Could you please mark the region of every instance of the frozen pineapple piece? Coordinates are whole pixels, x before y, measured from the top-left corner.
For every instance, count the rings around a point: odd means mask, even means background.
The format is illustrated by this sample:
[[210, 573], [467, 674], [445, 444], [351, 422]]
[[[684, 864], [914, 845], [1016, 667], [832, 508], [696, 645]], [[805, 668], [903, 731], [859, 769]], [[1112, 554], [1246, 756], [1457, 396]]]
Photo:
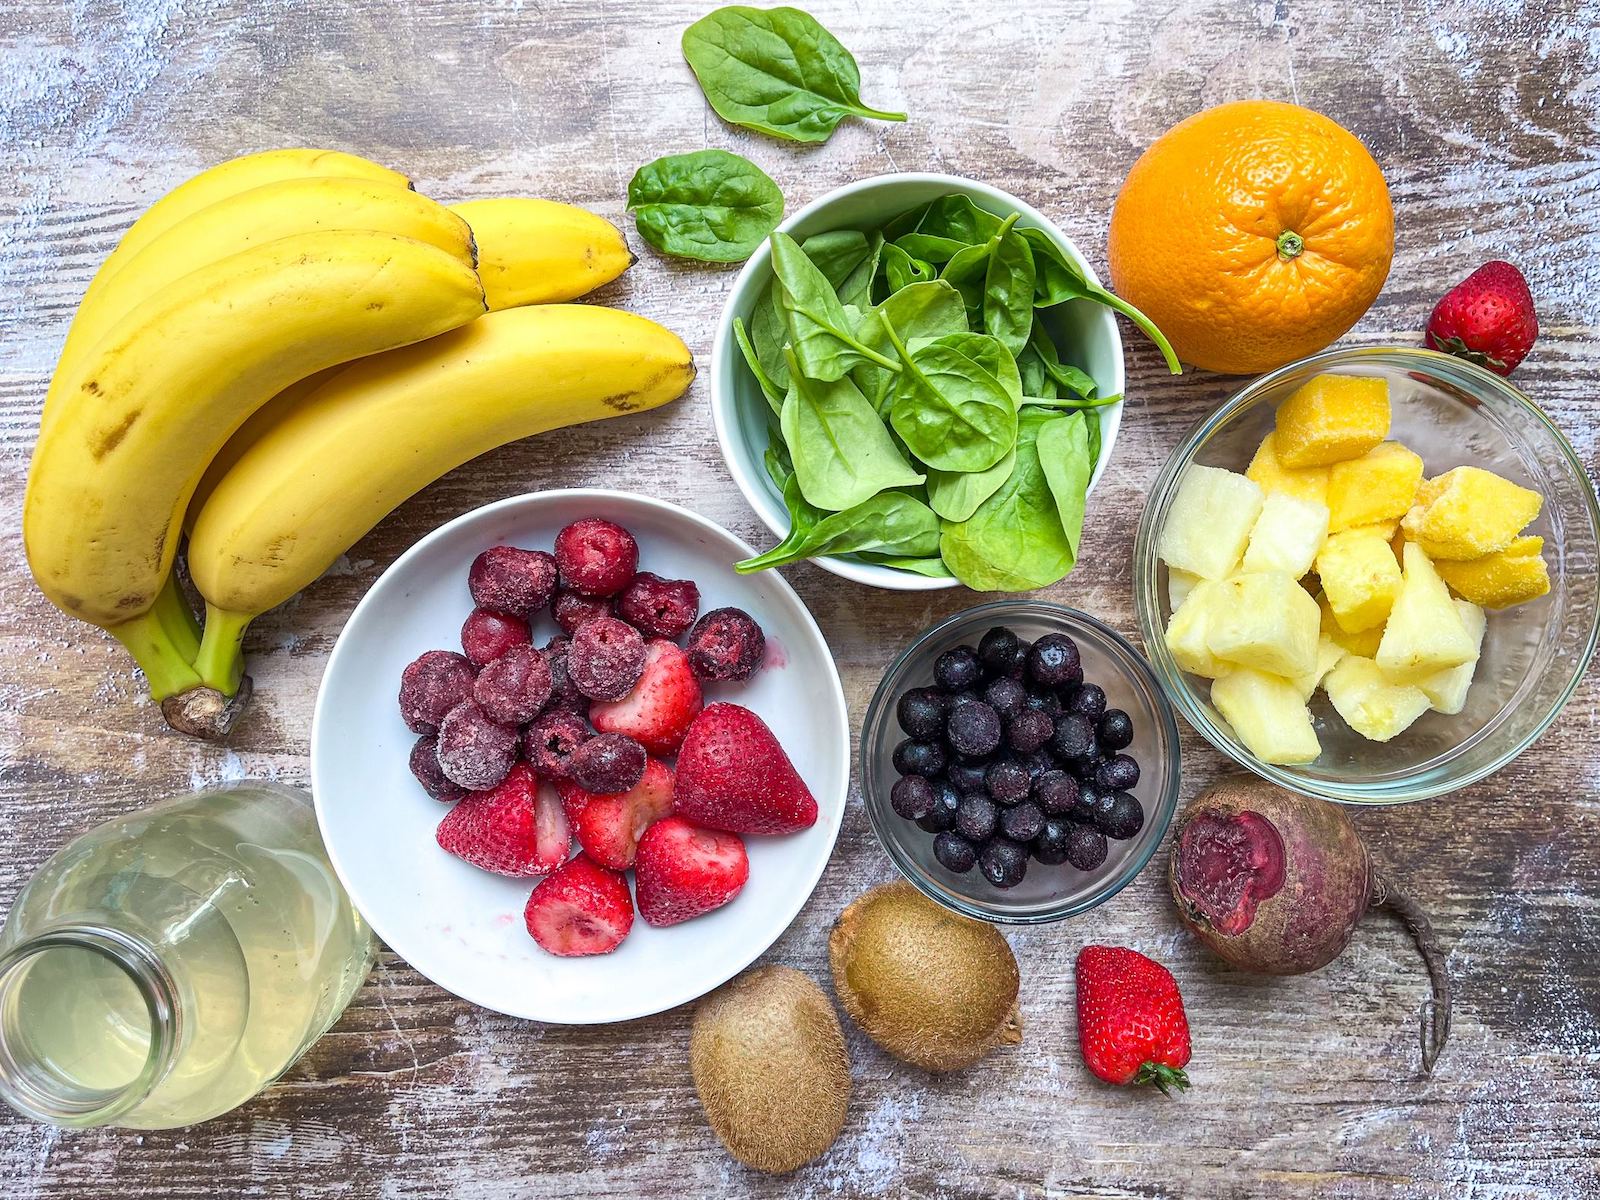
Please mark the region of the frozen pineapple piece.
[[1208, 602], [1207, 645], [1214, 656], [1234, 664], [1289, 678], [1305, 675], [1315, 667], [1320, 615], [1315, 602], [1292, 575], [1279, 572], [1239, 573], [1220, 583]]
[[1469, 662], [1478, 651], [1444, 583], [1421, 547], [1408, 542], [1404, 549], [1404, 585], [1388, 619], [1376, 658], [1376, 663], [1393, 677], [1410, 679]]
[[1329, 672], [1346, 656], [1347, 651], [1327, 633], [1319, 633], [1316, 661], [1313, 670], [1303, 675], [1289, 679], [1303, 700], [1308, 702]]
[[1292, 682], [1275, 675], [1241, 667], [1233, 670], [1214, 682], [1211, 689], [1212, 703], [1251, 753], [1265, 762], [1281, 765], [1302, 765], [1313, 761], [1322, 753], [1309, 711]]
[[1423, 459], [1399, 442], [1386, 441], [1359, 458], [1333, 464], [1329, 469], [1327, 504], [1330, 511], [1330, 531], [1338, 531], [1402, 518], [1412, 505], [1423, 476]]
[[1169, 610], [1175, 612], [1180, 608], [1184, 600], [1200, 580], [1198, 575], [1176, 568], [1168, 567], [1168, 588]]
[[1329, 510], [1325, 505], [1300, 499], [1282, 492], [1271, 492], [1266, 495], [1261, 512], [1252, 530], [1241, 568], [1247, 572], [1277, 571], [1298, 578], [1308, 573], [1328, 533]]
[[1183, 477], [1157, 542], [1157, 555], [1169, 565], [1212, 580], [1224, 578], [1237, 567], [1264, 501], [1260, 486], [1236, 473], [1205, 466], [1192, 466]]
[[1276, 416], [1274, 447], [1278, 463], [1291, 469], [1329, 465], [1362, 456], [1382, 443], [1389, 433], [1391, 416], [1387, 381], [1380, 377], [1323, 374], [1308, 381], [1279, 406]]
[[1370, 532], [1346, 531], [1329, 536], [1318, 556], [1316, 566], [1332, 611], [1340, 627], [1351, 634], [1383, 625], [1402, 589], [1403, 581], [1402, 571], [1387, 543]]
[[1269, 432], [1262, 441], [1245, 473], [1267, 493], [1280, 492], [1305, 500], [1321, 504], [1326, 504], [1329, 482], [1329, 467], [1316, 467], [1293, 469], [1285, 467], [1277, 460], [1274, 433]]
[[1353, 633], [1345, 631], [1337, 620], [1325, 593], [1318, 595], [1317, 600], [1321, 616], [1320, 633], [1327, 636], [1348, 653], [1370, 658], [1375, 656], [1381, 641], [1383, 628], [1381, 624], [1368, 629]]
[[1351, 655], [1341, 660], [1324, 681], [1324, 688], [1335, 709], [1350, 728], [1368, 740], [1387, 742], [1407, 728], [1430, 707], [1429, 697], [1417, 686], [1393, 682], [1373, 660]]
[[1478, 649], [1471, 660], [1458, 666], [1416, 678], [1412, 683], [1427, 695], [1431, 705], [1435, 710], [1447, 715], [1456, 715], [1462, 711], [1481, 653], [1482, 644], [1486, 628], [1486, 616], [1482, 608], [1465, 600], [1457, 599], [1454, 603], [1465, 627]]
[[1463, 465], [1425, 482], [1419, 489], [1415, 503], [1401, 522], [1408, 541], [1416, 543], [1434, 560], [1471, 560], [1505, 549], [1519, 532], [1538, 515], [1543, 503], [1539, 493], [1522, 487], [1480, 468]]
[[1209, 678], [1214, 678], [1226, 672], [1228, 665], [1218, 660], [1210, 651], [1208, 641], [1213, 602], [1221, 585], [1215, 581], [1201, 579], [1192, 587], [1180, 606], [1171, 614], [1164, 640], [1177, 665], [1184, 671]]
[[1544, 595], [1551, 590], [1547, 567], [1542, 555], [1543, 537], [1527, 535], [1515, 538], [1505, 549], [1478, 559], [1454, 562], [1441, 560], [1434, 564], [1439, 575], [1456, 595], [1476, 605], [1491, 609], [1504, 609]]
[[1405, 536], [1403, 531], [1399, 527], [1399, 523], [1395, 522], [1394, 527], [1387, 538], [1397, 563], [1403, 563]]

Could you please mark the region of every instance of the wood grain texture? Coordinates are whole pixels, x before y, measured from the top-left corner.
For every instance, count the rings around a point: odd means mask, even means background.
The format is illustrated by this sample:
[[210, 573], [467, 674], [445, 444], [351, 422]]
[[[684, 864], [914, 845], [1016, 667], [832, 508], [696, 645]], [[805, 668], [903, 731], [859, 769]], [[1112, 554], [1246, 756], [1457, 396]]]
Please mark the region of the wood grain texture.
[[[1592, 0], [1404, 0], [1351, 4], [1336, 0], [1043, 0], [1022, 4], [813, 0], [810, 6], [859, 56], [868, 101], [912, 114], [906, 125], [847, 123], [827, 146], [799, 149], [726, 128], [709, 112], [677, 51], [679, 33], [708, 3], [343, 0], [0, 0], [0, 584], [0, 897], [10, 897], [52, 849], [90, 824], [191, 784], [249, 773], [305, 784], [311, 706], [327, 653], [352, 605], [388, 562], [425, 531], [486, 500], [542, 487], [604, 482], [682, 502], [755, 542], [768, 540], [720, 465], [701, 383], [666, 411], [540, 437], [488, 455], [407, 503], [302, 597], [252, 628], [256, 706], [227, 749], [169, 735], [115, 646], [53, 610], [30, 585], [16, 529], [38, 404], [74, 304], [123, 227], [162, 191], [217, 160], [269, 145], [328, 143], [402, 167], [440, 200], [520, 191], [574, 201], [618, 220], [627, 178], [654, 156], [714, 144], [749, 154], [780, 182], [793, 208], [848, 179], [900, 169], [938, 169], [984, 178], [1029, 199], [1102, 264], [1106, 218], [1120, 180], [1141, 149], [1173, 122], [1209, 104], [1250, 95], [1299, 100], [1330, 114], [1371, 146], [1391, 182], [1400, 226], [1394, 275], [1349, 343], [1412, 343], [1434, 297], [1486, 257], [1522, 264], [1540, 301], [1544, 337], [1517, 377], [1595, 464], [1600, 320], [1600, 10]], [[687, 1013], [592, 1030], [525, 1025], [455, 1001], [388, 954], [345, 1017], [282, 1082], [236, 1113], [195, 1129], [158, 1134], [57, 1133], [0, 1115], [0, 1192], [9, 1197], [346, 1197], [724, 1196], [1533, 1198], [1600, 1196], [1600, 697], [1593, 673], [1537, 750], [1495, 777], [1452, 798], [1357, 817], [1378, 856], [1431, 910], [1460, 986], [1454, 1040], [1431, 1081], [1415, 1077], [1415, 1014], [1424, 982], [1399, 926], [1375, 918], [1343, 960], [1308, 978], [1269, 981], [1229, 971], [1180, 934], [1155, 872], [1080, 921], [1010, 935], [1022, 966], [1026, 1041], [955, 1077], [933, 1079], [896, 1064], [852, 1032], [856, 1095], [844, 1134], [826, 1158], [785, 1180], [763, 1180], [732, 1163], [703, 1122], [686, 1071]], [[1115, 1092], [1088, 1078], [1075, 1053], [1071, 957], [1088, 940], [1131, 944], [1167, 962], [1182, 981], [1195, 1028], [1194, 1091], [1180, 1100]], [[1050, 593], [1132, 632], [1130, 546], [1146, 489], [1185, 429], [1238, 384], [1203, 372], [1170, 381], [1150, 347], [1130, 336], [1128, 408], [1112, 471], [1092, 498], [1082, 566]], [[788, 572], [834, 646], [854, 719], [903, 639], [974, 597], [869, 592], [802, 565]], [[892, 874], [853, 795], [836, 854], [805, 912], [766, 957], [825, 979], [827, 924], [853, 895]], [[703, 366], [732, 271], [667, 263], [649, 254], [605, 295], [682, 333]], [[1220, 773], [1223, 761], [1185, 728], [1186, 796]]]

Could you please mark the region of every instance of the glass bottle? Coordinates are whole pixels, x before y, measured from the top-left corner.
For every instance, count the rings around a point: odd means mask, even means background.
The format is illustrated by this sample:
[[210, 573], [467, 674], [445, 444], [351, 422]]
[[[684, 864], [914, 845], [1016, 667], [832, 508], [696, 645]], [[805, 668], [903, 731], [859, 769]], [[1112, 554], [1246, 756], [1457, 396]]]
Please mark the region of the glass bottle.
[[193, 1124], [228, 1111], [255, 1095], [289, 1067], [339, 1016], [373, 965], [373, 938], [331, 868], [307, 794], [272, 783], [247, 781], [173, 799], [89, 830], [47, 861], [17, 896], [0, 937], [0, 1099], [27, 1117], [57, 1125], [168, 1128]]

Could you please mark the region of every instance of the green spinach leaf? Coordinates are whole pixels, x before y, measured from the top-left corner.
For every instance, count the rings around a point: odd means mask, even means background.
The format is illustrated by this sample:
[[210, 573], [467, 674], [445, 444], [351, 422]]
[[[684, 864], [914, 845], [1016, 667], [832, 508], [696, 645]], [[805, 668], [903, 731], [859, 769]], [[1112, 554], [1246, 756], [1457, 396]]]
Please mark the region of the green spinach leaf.
[[1028, 348], [1037, 355], [1044, 370], [1056, 384], [1082, 399], [1094, 399], [1098, 387], [1090, 375], [1075, 366], [1061, 363], [1054, 342], [1042, 324], [1036, 322], [1030, 335]]
[[771, 234], [772, 257], [778, 307], [783, 314], [796, 361], [804, 375], [819, 381], [836, 381], [861, 362], [871, 362], [898, 373], [899, 363], [862, 344], [856, 337], [842, 303], [824, 275], [792, 238], [781, 232]]
[[933, 578], [954, 578], [940, 557], [936, 556], [913, 558], [867, 553], [863, 553], [859, 556], [865, 561]]
[[708, 149], [658, 159], [638, 169], [628, 186], [627, 209], [634, 214], [640, 235], [664, 254], [703, 261], [728, 263], [745, 261], [783, 218], [784, 199], [776, 183], [748, 159], [721, 149]]
[[736, 342], [751, 372], [773, 412], [780, 414], [784, 400], [784, 390], [778, 386], [765, 369], [752, 343], [742, 318], [735, 317], [733, 327]]
[[848, 376], [832, 382], [812, 381], [802, 374], [789, 350], [792, 385], [782, 408], [782, 434], [790, 452], [801, 491], [807, 501], [818, 508], [834, 511], [848, 509], [885, 489], [921, 484], [925, 479], [904, 460], [875, 410]]
[[[908, 285], [894, 292], [878, 305], [864, 312], [856, 333], [862, 342], [882, 354], [893, 353], [893, 344], [885, 330], [882, 318], [887, 317], [894, 328], [908, 338], [935, 338], [947, 334], [964, 332], [967, 328], [965, 312], [958, 292], [938, 280]], [[862, 363], [853, 370], [853, 377], [878, 412], [884, 413], [892, 393], [894, 374], [870, 363]], [[885, 245], [886, 252], [894, 247]]]
[[868, 253], [838, 285], [836, 289], [842, 304], [864, 310], [872, 304], [872, 288], [878, 273], [885, 244], [881, 233], [873, 230], [868, 239]]
[[[960, 332], [946, 334], [934, 339], [938, 344], [950, 347], [972, 360], [976, 365], [995, 377], [1010, 396], [1015, 406], [1020, 407], [1023, 399], [1023, 391], [1017, 363], [1003, 343], [995, 337], [984, 333]], [[921, 343], [908, 341], [907, 345], [915, 352]]]
[[1097, 419], [1088, 414], [1061, 417], [1041, 423], [1036, 438], [1036, 451], [1074, 560], [1078, 554], [1085, 510], [1086, 492], [1093, 465], [1088, 453], [1086, 419]]
[[904, 249], [893, 243], [886, 243], [883, 248], [883, 272], [890, 295], [915, 284], [937, 280], [939, 273], [931, 263], [911, 257]]
[[912, 257], [936, 264], [946, 262], [956, 254], [967, 247], [968, 243], [950, 238], [919, 232], [913, 232], [898, 239], [892, 243]]
[[797, 525], [783, 543], [762, 554], [735, 564], [735, 571], [744, 574], [811, 557], [869, 551], [900, 557], [923, 558], [936, 554], [939, 543], [939, 520], [929, 507], [903, 492], [884, 492], [846, 511], [825, 516], [796, 537]]
[[1086, 277], [1076, 264], [1069, 261], [1057, 245], [1041, 230], [1023, 230], [1034, 252], [1037, 270], [1037, 281], [1034, 304], [1038, 307], [1047, 307], [1075, 299], [1086, 299], [1110, 308], [1126, 317], [1145, 333], [1163, 355], [1171, 374], [1181, 374], [1181, 365], [1169, 342], [1151, 320], [1131, 304]]
[[789, 382], [782, 350], [788, 334], [776, 300], [776, 281], [759, 296], [751, 311], [749, 332], [752, 343], [761, 364], [781, 394], [786, 391]]
[[890, 413], [892, 426], [919, 460], [931, 467], [947, 471], [984, 471], [998, 462], [1016, 444], [1018, 411], [1009, 393], [995, 377], [951, 346], [931, 344], [915, 352], [909, 351], [883, 313], [878, 314], [904, 368], [894, 385]]
[[870, 251], [869, 236], [858, 230], [837, 230], [809, 236], [801, 244], [801, 248], [822, 273], [830, 285], [837, 290], [868, 255]]
[[994, 240], [986, 271], [982, 304], [983, 326], [986, 332], [998, 339], [1013, 356], [1020, 353], [1027, 344], [1034, 322], [1035, 265], [1029, 244], [1018, 229], [1008, 221]]
[[1015, 466], [1016, 452], [1014, 448], [994, 466], [982, 472], [952, 473], [930, 469], [927, 478], [928, 505], [943, 519], [958, 522], [968, 520], [980, 505], [998, 490], [1010, 476]]

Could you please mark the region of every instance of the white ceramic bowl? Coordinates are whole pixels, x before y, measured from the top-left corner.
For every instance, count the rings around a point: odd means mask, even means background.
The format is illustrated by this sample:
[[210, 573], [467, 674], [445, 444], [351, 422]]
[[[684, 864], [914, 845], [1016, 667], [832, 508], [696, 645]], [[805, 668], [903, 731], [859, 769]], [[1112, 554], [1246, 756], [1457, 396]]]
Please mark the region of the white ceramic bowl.
[[[387, 570], [357, 606], [327, 662], [313, 721], [311, 766], [315, 804], [328, 852], [356, 906], [386, 943], [429, 979], [466, 1000], [509, 1015], [556, 1023], [604, 1023], [650, 1015], [695, 999], [741, 971], [782, 933], [808, 899], [834, 847], [849, 787], [850, 738], [845, 700], [829, 647], [797, 594], [774, 572], [738, 577], [730, 564], [753, 553], [742, 541], [696, 513], [658, 500], [601, 488], [544, 492], [503, 500], [461, 516], [419, 540]], [[427, 796], [409, 773], [406, 757], [415, 739], [397, 712], [398, 679], [405, 665], [427, 649], [456, 648], [459, 628], [472, 607], [465, 579], [474, 556], [497, 542], [548, 549], [564, 524], [592, 514], [615, 521], [635, 533], [644, 569], [698, 583], [703, 611], [730, 605], [746, 609], [762, 625], [768, 640], [768, 665], [745, 684], [709, 685], [706, 700], [731, 700], [755, 710], [772, 729], [819, 802], [820, 817], [812, 829], [784, 838], [749, 837], [750, 881], [734, 902], [704, 917], [660, 930], [636, 919], [629, 937], [610, 955], [569, 959], [543, 952], [526, 932], [522, 913], [534, 881], [500, 877], [475, 868], [438, 849], [434, 831], [447, 808]], [[559, 631], [548, 618], [534, 633], [539, 644]]]
[[[720, 318], [713, 346], [710, 379], [712, 414], [721, 451], [731, 475], [753, 509], [778, 540], [789, 531], [789, 518], [780, 493], [766, 471], [762, 458], [769, 444], [766, 402], [745, 365], [733, 334], [734, 317], [746, 319], [771, 281], [770, 246], [764, 243], [740, 270]], [[1029, 204], [995, 187], [963, 177], [930, 173], [899, 173], [864, 179], [829, 192], [786, 219], [778, 228], [799, 240], [830, 230], [878, 227], [901, 213], [947, 193], [964, 193], [980, 207], [999, 216], [1020, 213], [1019, 225], [1040, 228], [1089, 279], [1099, 282], [1090, 264], [1058, 228]], [[1045, 319], [1066, 360], [1088, 371], [1105, 395], [1122, 393], [1125, 386], [1122, 342], [1113, 312], [1089, 301], [1075, 301], [1050, 309]], [[956, 586], [957, 580], [935, 578], [843, 557], [822, 557], [812, 560], [825, 569], [847, 579], [887, 589], [928, 590]], [[1120, 424], [1122, 403], [1093, 410], [1100, 417], [1103, 449], [1088, 490], [1092, 491], [1110, 458]]]

